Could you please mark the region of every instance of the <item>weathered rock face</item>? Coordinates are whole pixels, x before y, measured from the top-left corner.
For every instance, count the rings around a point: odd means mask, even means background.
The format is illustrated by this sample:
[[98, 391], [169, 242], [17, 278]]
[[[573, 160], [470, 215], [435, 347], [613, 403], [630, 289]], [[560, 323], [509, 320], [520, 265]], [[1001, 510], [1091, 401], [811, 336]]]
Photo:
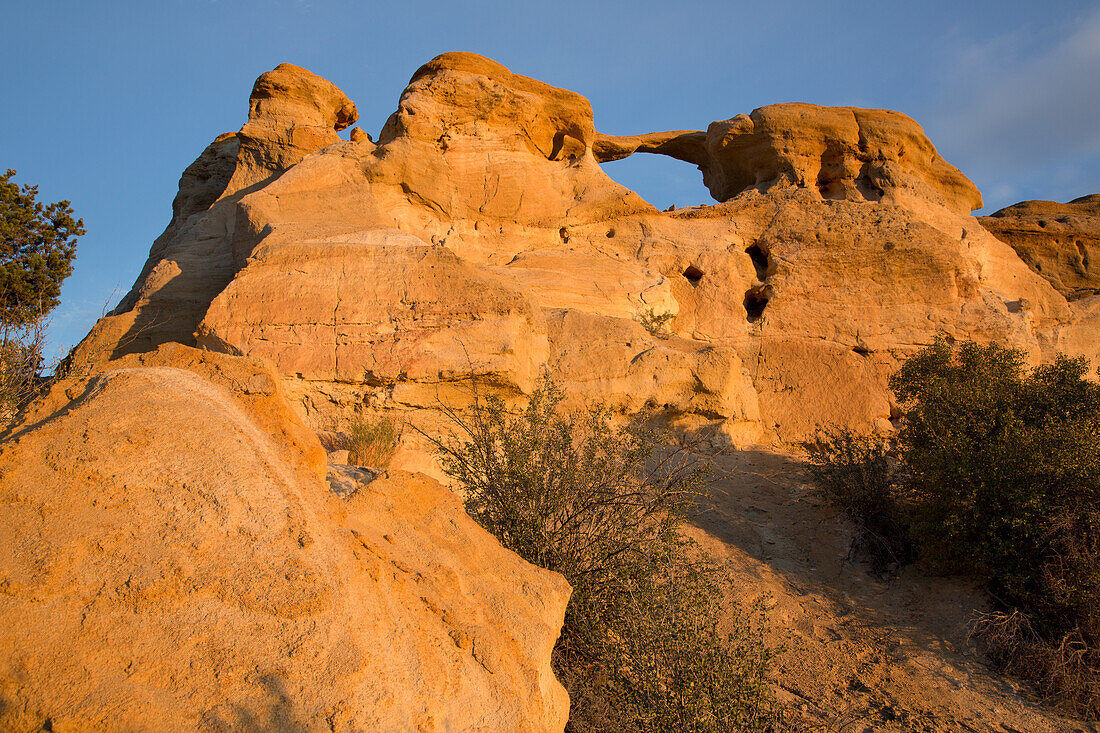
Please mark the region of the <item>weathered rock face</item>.
[[248, 228], [249, 222], [238, 217], [237, 204], [251, 189], [275, 178], [310, 154], [341, 141], [337, 133], [357, 120], [356, 107], [335, 85], [299, 67], [285, 63], [257, 78], [250, 99], [248, 121], [239, 132], [221, 134], [181, 176], [178, 195], [173, 203], [173, 218], [163, 234], [154, 242], [150, 256], [135, 285], [108, 319], [96, 325], [97, 343], [106, 350], [96, 356], [101, 359], [151, 348], [170, 341], [193, 343], [193, 333], [212, 298], [228, 284], [240, 264], [233, 253], [247, 250], [258, 234]]
[[240, 151], [229, 188], [236, 191], [263, 181], [295, 165], [306, 155], [341, 141], [336, 132], [345, 129], [359, 119], [356, 107], [335, 85], [297, 66], [285, 62], [256, 80], [250, 97], [248, 122], [237, 135], [240, 142]]
[[[1059, 350], [1099, 357], [1100, 300], [1069, 301], [968, 214], [982, 202], [972, 183], [940, 157], [914, 121], [894, 112], [790, 104], [769, 106], [698, 130], [611, 137], [595, 132], [587, 99], [521, 76], [473, 54], [444, 54], [417, 71], [375, 144], [364, 134], [328, 145], [284, 169], [280, 162], [261, 183], [226, 192], [207, 209], [171, 226], [171, 242], [157, 244], [130, 300], [97, 325], [74, 359], [85, 365], [173, 340], [271, 359], [311, 426], [333, 429], [353, 413], [385, 411], [428, 426], [437, 403], [469, 399], [462, 387], [472, 375], [505, 395], [522, 396], [547, 369], [575, 400], [604, 399], [627, 411], [656, 407], [687, 426], [717, 425], [736, 442], [800, 440], [826, 424], [884, 428], [895, 412], [885, 380], [901, 358], [937, 334], [1006, 342], [1040, 360]], [[607, 177], [599, 163], [638, 152], [666, 154], [698, 165], [719, 204], [663, 213]], [[340, 94], [304, 95], [273, 83], [253, 112], [276, 108], [313, 129], [333, 129], [349, 118]], [[191, 170], [183, 211], [197, 207], [222, 179], [235, 180], [265, 156], [238, 153], [228, 174], [229, 147], [208, 151]]]
[[823, 199], [880, 202], [903, 206], [912, 201], [931, 201], [964, 215], [982, 206], [981, 196], [974, 184], [939, 155], [918, 124], [903, 114], [887, 110], [824, 107], [801, 103], [770, 105], [730, 119], [711, 123], [706, 131], [676, 131], [627, 136], [595, 135], [593, 153], [600, 162], [620, 159], [636, 152], [658, 153], [697, 164], [713, 198], [722, 203], [753, 187], [763, 192], [784, 185], [817, 190]]
[[287, 404], [276, 373], [249, 360], [172, 345], [110, 363], [93, 379], [64, 381], [0, 450], [0, 632], [0, 728], [7, 730], [494, 730], [561, 731], [569, 701], [549, 668], [550, 652], [560, 628], [570, 588], [561, 577], [523, 562], [470, 520], [453, 494], [426, 477], [394, 472], [387, 478], [353, 481], [350, 497], [329, 492], [321, 446]]
[[1006, 208], [980, 219], [981, 224], [999, 239], [1011, 245], [1028, 266], [1046, 279], [1069, 300], [1100, 294], [1100, 194], [1093, 194], [1064, 204], [1045, 201], [1027, 201]]
[[708, 160], [703, 170], [706, 185], [717, 200], [724, 201], [753, 186], [764, 190], [780, 182], [818, 190], [823, 198], [856, 201], [883, 201], [904, 206], [909, 199], [929, 200], [964, 215], [982, 206], [981, 195], [971, 181], [941, 158], [922, 130], [911, 118], [894, 111], [851, 108], [828, 108], [806, 104], [776, 104], [727, 120], [712, 123], [708, 128], [705, 142]]

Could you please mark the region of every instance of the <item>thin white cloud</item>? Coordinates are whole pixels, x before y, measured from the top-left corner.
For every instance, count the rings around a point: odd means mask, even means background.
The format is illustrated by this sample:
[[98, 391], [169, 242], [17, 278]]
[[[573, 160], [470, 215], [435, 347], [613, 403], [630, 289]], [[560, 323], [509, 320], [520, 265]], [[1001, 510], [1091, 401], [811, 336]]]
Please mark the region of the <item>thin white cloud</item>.
[[987, 180], [986, 196], [1027, 189], [1043, 183], [1035, 178], [1049, 179], [1051, 186], [1089, 185], [1100, 189], [1100, 7], [1079, 17], [1076, 22], [1061, 29], [1061, 35], [1037, 44], [1035, 30], [1026, 28], [1005, 36], [962, 46], [948, 72], [951, 76], [941, 112], [935, 121], [937, 142], [947, 155], [971, 176]]

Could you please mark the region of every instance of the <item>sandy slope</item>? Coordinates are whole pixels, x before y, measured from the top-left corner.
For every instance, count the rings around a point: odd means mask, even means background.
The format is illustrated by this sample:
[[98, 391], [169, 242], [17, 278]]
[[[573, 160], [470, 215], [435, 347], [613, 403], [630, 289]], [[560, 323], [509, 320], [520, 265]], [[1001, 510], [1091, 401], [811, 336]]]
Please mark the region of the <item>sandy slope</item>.
[[827, 731], [1017, 731], [1031, 733], [1100, 730], [1100, 726], [1067, 718], [1037, 700], [1027, 687], [991, 673], [967, 641], [968, 620], [985, 602], [980, 591], [962, 580], [930, 577], [911, 566], [892, 579], [877, 579], [847, 553], [852, 530], [847, 521], [817, 498], [798, 458], [776, 453], [744, 451], [717, 458], [718, 479], [712, 509], [697, 521], [690, 533], [729, 568], [746, 600], [765, 593], [769, 597], [771, 633], [780, 649], [776, 665], [781, 699], [790, 704], [796, 728]]

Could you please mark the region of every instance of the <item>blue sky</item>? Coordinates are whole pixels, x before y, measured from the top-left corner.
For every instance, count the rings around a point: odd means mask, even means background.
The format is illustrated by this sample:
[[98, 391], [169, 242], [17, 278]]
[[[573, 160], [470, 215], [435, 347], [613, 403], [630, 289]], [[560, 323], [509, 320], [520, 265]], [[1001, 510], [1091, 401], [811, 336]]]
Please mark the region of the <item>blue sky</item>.
[[[439, 52], [462, 49], [491, 56], [517, 72], [583, 93], [593, 102], [598, 130], [617, 134], [695, 128], [771, 103], [792, 101], [897, 109], [919, 121], [945, 158], [973, 179], [985, 196], [987, 212], [1027, 198], [1065, 200], [1100, 191], [1100, 2], [804, 2], [800, 1], [630, 2], [353, 2], [349, 0], [158, 0], [154, 2], [6, 2], [0, 76], [0, 169], [16, 168], [19, 182], [38, 183], [44, 200], [68, 198], [88, 229], [51, 326], [51, 357], [80, 339], [103, 310], [130, 288], [154, 239], [166, 226], [180, 173], [218, 133], [238, 129], [246, 119], [248, 94], [255, 76], [287, 60], [336, 82], [358, 105], [362, 128], [376, 134], [414, 70]], [[661, 208], [710, 201], [694, 167], [658, 156], [638, 156], [606, 166], [608, 173]]]

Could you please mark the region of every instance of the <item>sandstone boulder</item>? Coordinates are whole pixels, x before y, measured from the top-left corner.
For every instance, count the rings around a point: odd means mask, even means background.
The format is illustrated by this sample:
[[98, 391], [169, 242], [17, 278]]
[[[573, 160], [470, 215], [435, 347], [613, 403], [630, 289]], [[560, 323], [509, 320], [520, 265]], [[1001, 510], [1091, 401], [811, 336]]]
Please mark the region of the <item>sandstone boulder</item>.
[[840, 107], [832, 108], [798, 103], [770, 105], [727, 120], [710, 123], [706, 135], [707, 162], [703, 170], [705, 183], [717, 200], [726, 201], [749, 187], [768, 187], [780, 182], [817, 190], [826, 199], [904, 203], [910, 198], [929, 199], [963, 215], [982, 206], [981, 195], [971, 181], [941, 158], [918, 124], [906, 116], [894, 111]]
[[272, 369], [245, 359], [168, 346], [155, 352], [110, 363], [94, 379], [64, 381], [0, 448], [0, 591], [0, 728], [22, 730], [563, 730], [569, 701], [549, 668], [550, 652], [561, 625], [569, 588], [561, 577], [522, 562], [469, 519], [453, 494], [426, 477], [396, 472], [374, 480], [365, 472], [337, 495], [328, 489], [322, 447], [289, 408]]
[[240, 190], [281, 172], [297, 163], [306, 155], [340, 141], [335, 132], [345, 129], [359, 119], [356, 107], [337, 86], [304, 69], [288, 63], [284, 63], [257, 78], [250, 96], [248, 121], [238, 134], [242, 144], [231, 186], [233, 190]]

